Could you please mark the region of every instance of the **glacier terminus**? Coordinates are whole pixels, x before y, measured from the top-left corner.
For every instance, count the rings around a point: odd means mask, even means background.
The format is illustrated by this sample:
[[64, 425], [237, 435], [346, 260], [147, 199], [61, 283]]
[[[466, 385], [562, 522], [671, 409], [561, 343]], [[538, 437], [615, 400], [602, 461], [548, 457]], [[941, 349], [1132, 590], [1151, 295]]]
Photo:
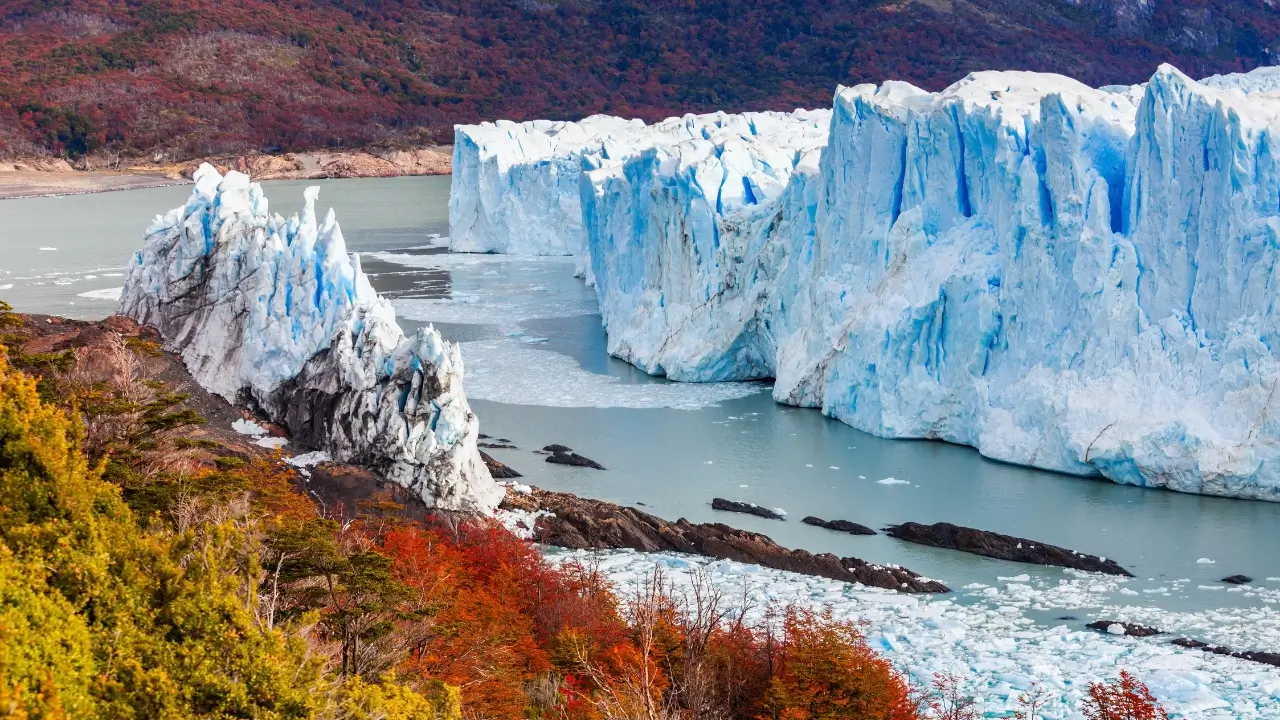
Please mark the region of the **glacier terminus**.
[[879, 437], [936, 439], [972, 446], [990, 459], [1184, 492], [1280, 501], [1280, 309], [1276, 306], [1280, 241], [1280, 74], [1273, 68], [1195, 81], [1167, 64], [1140, 86], [1092, 88], [1061, 76], [1023, 72], [977, 72], [936, 94], [896, 81], [838, 89], [831, 110], [686, 116], [654, 124], [598, 116], [575, 122], [488, 123], [455, 128], [450, 244], [455, 251], [578, 255], [581, 275], [596, 288], [610, 353], [654, 374], [689, 383], [773, 378], [776, 401], [811, 408]]

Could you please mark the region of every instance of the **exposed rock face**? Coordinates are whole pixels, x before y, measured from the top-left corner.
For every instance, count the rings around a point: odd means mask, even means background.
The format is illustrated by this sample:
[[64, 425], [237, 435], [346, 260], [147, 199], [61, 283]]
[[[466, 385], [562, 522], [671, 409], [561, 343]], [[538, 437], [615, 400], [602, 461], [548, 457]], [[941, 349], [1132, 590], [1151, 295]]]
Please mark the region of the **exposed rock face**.
[[[577, 453], [569, 452], [557, 451], [545, 458], [546, 462], [550, 463], [580, 467], [585, 467], [600, 470], [605, 470], [606, 468], [598, 463]], [[562, 446], [553, 446], [556, 447], [564, 447]]]
[[1197, 649], [1216, 654], [1230, 656], [1276, 667], [1280, 667], [1280, 653], [1256, 651], [1234, 651], [1225, 647], [1212, 645], [1189, 638], [1179, 638], [1172, 641], [1173, 644], [1192, 649]]
[[480, 450], [480, 456], [489, 470], [491, 475], [495, 479], [512, 479], [522, 477], [522, 474], [501, 462], [484, 452]]
[[902, 567], [873, 565], [857, 558], [812, 553], [780, 547], [765, 535], [736, 529], [719, 523], [695, 524], [681, 518], [673, 523], [632, 508], [534, 488], [530, 494], [509, 493], [501, 506], [506, 509], [552, 513], [538, 518], [533, 534], [535, 540], [546, 544], [577, 549], [613, 549], [628, 548], [643, 552], [674, 551], [753, 563], [776, 569], [913, 593], [940, 593], [950, 591], [943, 583], [924, 578]]
[[773, 510], [753, 503], [733, 501], [722, 498], [714, 498], [712, 502], [712, 508], [721, 511], [749, 514], [768, 519], [785, 520], [785, 516]]
[[962, 551], [1003, 560], [1060, 567], [1132, 577], [1130, 573], [1114, 561], [1096, 556], [1076, 553], [1067, 549], [1034, 541], [946, 523], [937, 523], [930, 525], [909, 522], [884, 529], [892, 537], [919, 544]]
[[[376, 153], [357, 151], [328, 151], [304, 153], [289, 153], [282, 155], [247, 155], [208, 161], [221, 172], [236, 171], [248, 174], [260, 180], [286, 179], [357, 178], [448, 174], [451, 169], [451, 158], [446, 149], [417, 148]], [[198, 167], [188, 166], [179, 174], [192, 177]]]
[[1147, 637], [1162, 634], [1162, 631], [1151, 627], [1138, 624], [1108, 620], [1101, 620], [1089, 623], [1085, 627], [1101, 632], [1113, 634], [1120, 634], [1137, 637]]
[[830, 530], [857, 535], [875, 535], [877, 534], [873, 529], [855, 522], [840, 519], [829, 521], [813, 516], [808, 516], [802, 519], [802, 523], [825, 528]]
[[188, 203], [156, 219], [129, 267], [119, 312], [156, 328], [202, 386], [227, 400], [253, 405], [267, 418], [286, 427], [294, 441], [325, 450], [337, 461], [362, 465], [420, 496], [427, 505], [444, 509], [491, 512], [503, 496], [476, 449], [478, 422], [463, 393], [461, 352], [428, 326], [407, 338], [396, 323], [392, 306], [372, 289], [355, 255], [349, 255], [332, 211], [319, 225], [313, 210], [318, 188], [308, 188], [303, 212], [288, 219], [269, 212], [261, 187], [237, 171], [222, 176], [206, 164], [196, 173], [195, 186]]

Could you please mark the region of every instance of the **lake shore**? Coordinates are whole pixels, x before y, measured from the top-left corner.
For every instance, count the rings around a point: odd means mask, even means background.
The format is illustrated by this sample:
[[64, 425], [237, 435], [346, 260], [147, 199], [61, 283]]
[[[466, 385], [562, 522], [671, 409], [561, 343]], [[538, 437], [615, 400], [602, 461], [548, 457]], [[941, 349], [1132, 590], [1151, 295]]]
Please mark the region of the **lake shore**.
[[174, 163], [161, 162], [135, 165], [117, 169], [78, 169], [63, 159], [36, 158], [0, 163], [0, 199], [74, 195], [185, 184], [201, 163], [208, 162], [223, 172], [234, 170], [248, 173], [254, 180], [290, 180], [352, 178], [376, 178], [449, 174], [452, 169], [452, 149], [449, 145], [385, 151], [327, 151], [273, 155], [266, 154], [217, 156]]

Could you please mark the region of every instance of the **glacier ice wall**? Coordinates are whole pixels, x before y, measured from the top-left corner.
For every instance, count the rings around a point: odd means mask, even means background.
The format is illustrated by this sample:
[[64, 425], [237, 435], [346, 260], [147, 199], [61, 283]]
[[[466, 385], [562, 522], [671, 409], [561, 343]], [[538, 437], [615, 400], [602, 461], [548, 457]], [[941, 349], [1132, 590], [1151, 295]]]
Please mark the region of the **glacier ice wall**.
[[655, 124], [598, 115], [576, 122], [533, 121], [520, 123], [506, 121], [456, 126], [450, 204], [450, 246], [453, 251], [529, 255], [579, 255], [579, 274], [589, 273], [579, 193], [580, 176], [584, 171], [615, 166], [651, 148], [691, 140], [734, 135], [747, 138], [825, 132], [829, 112], [799, 110], [792, 113], [771, 112], [731, 114], [721, 112], [670, 118]]
[[[1094, 89], [1060, 76], [1018, 72], [976, 73], [937, 94], [896, 82], [839, 89], [826, 131], [814, 134], [790, 125], [775, 133], [705, 131], [660, 142], [617, 142], [632, 150], [581, 166], [577, 213], [612, 355], [680, 381], [713, 381], [774, 377], [777, 401], [816, 408], [859, 429], [884, 437], [940, 439], [972, 446], [991, 458], [1080, 475], [1101, 475], [1117, 482], [1226, 496], [1280, 500], [1280, 435], [1275, 294], [1280, 228], [1280, 76], [1269, 69], [1196, 81], [1165, 65], [1145, 85]], [[493, 140], [489, 152], [509, 168], [523, 164], [520, 142]], [[543, 184], [541, 202], [571, 207], [562, 184]], [[455, 173], [455, 196], [477, 194]]]
[[407, 338], [399, 328], [391, 304], [374, 292], [355, 255], [349, 255], [332, 210], [318, 223], [314, 207], [319, 188], [308, 188], [302, 213], [286, 218], [271, 213], [260, 186], [234, 170], [224, 177], [206, 163], [195, 174], [195, 186], [186, 204], [156, 218], [130, 265], [118, 312], [158, 328], [169, 347], [180, 354], [197, 383], [230, 401], [251, 404], [288, 429], [294, 440], [326, 450], [337, 460], [362, 464], [420, 495], [430, 506], [491, 512], [502, 498], [502, 488], [494, 483], [477, 450], [478, 422], [462, 390], [463, 365], [458, 347], [443, 340], [432, 327]]

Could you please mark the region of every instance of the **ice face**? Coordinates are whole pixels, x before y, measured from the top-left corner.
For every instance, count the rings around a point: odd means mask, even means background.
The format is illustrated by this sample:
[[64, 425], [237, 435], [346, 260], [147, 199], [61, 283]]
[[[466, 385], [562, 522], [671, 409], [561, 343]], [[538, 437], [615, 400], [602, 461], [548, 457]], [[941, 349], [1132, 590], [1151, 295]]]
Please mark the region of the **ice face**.
[[491, 512], [502, 497], [477, 450], [478, 422], [463, 393], [461, 354], [431, 327], [406, 338], [397, 324], [392, 306], [373, 290], [355, 255], [349, 254], [332, 210], [318, 223], [314, 209], [318, 188], [308, 188], [302, 213], [286, 219], [270, 212], [260, 186], [234, 170], [224, 177], [206, 163], [195, 174], [195, 186], [186, 204], [156, 218], [129, 268], [118, 312], [157, 328], [202, 386], [232, 402], [250, 403], [287, 428], [295, 441], [320, 448], [339, 461], [361, 463], [419, 494], [429, 506]]
[[[766, 136], [788, 137], [792, 132], [825, 134], [828, 112], [799, 110], [793, 113], [763, 113], [687, 115], [647, 126], [643, 122], [596, 115], [577, 122], [499, 122], [456, 126], [453, 162], [453, 189], [450, 200], [450, 247], [457, 252], [492, 252], [519, 255], [579, 255], [579, 274], [590, 280], [579, 187], [582, 172], [617, 165], [647, 150], [695, 139]], [[766, 182], [766, 188], [735, 187], [727, 195], [777, 191], [786, 183]], [[791, 166], [791, 158], [774, 158], [783, 166]]]
[[[827, 130], [814, 136], [784, 123], [776, 133], [710, 133], [649, 147], [579, 175], [581, 225], [612, 354], [678, 381], [715, 381], [774, 376], [777, 401], [813, 408], [880, 437], [935, 438], [969, 445], [999, 460], [1133, 484], [1228, 496], [1280, 500], [1279, 370], [1272, 348], [1280, 315], [1271, 299], [1280, 237], [1280, 170], [1273, 131], [1280, 126], [1280, 99], [1270, 70], [1197, 82], [1165, 65], [1145, 85], [1097, 90], [1060, 76], [1018, 72], [978, 72], [937, 94], [896, 82], [839, 89]], [[518, 149], [507, 149], [507, 166], [520, 165]], [[473, 193], [455, 173], [455, 195]]]

